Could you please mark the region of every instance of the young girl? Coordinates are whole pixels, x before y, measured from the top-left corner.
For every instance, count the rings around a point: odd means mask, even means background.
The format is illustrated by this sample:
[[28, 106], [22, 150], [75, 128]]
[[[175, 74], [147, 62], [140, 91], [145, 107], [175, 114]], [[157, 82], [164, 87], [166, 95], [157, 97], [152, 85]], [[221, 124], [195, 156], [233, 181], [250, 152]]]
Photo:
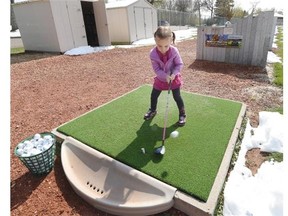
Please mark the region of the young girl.
[[144, 120], [148, 120], [152, 118], [156, 115], [157, 111], [156, 111], [158, 99], [159, 96], [163, 90], [168, 90], [170, 79], [171, 81], [171, 88], [173, 95], [175, 101], [179, 110], [179, 115], [178, 126], [184, 126], [186, 122], [186, 117], [184, 103], [180, 93], [180, 88], [182, 84], [182, 81], [180, 72], [183, 67], [183, 62], [180, 56], [179, 52], [177, 48], [171, 45], [175, 43], [175, 33], [167, 26], [159, 26], [154, 35], [156, 45], [150, 52], [150, 57], [153, 69], [156, 75], [154, 82], [150, 100], [150, 107], [148, 111], [144, 116]]

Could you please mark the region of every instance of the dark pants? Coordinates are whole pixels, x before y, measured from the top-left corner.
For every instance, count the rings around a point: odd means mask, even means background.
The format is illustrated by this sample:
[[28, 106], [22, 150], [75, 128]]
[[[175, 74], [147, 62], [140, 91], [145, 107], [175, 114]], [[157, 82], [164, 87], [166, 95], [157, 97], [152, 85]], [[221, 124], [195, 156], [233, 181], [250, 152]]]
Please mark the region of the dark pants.
[[[184, 103], [180, 93], [180, 88], [177, 88], [172, 90], [173, 97], [176, 103], [179, 110], [179, 115], [184, 114], [185, 114], [185, 112]], [[157, 89], [153, 88], [151, 94], [151, 99], [150, 97], [151, 103], [151, 107], [150, 107], [152, 111], [156, 111], [157, 107], [158, 98], [160, 95], [162, 91]]]

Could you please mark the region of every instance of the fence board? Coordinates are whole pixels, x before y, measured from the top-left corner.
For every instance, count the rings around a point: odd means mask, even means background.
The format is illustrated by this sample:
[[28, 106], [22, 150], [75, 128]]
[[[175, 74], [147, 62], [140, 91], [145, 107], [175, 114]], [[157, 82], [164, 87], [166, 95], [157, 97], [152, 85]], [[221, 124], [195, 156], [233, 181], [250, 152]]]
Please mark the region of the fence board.
[[202, 26], [198, 27], [197, 36], [197, 49], [196, 58], [201, 60], [205, 60], [223, 62], [232, 63], [265, 67], [267, 60], [268, 51], [271, 50], [272, 45], [271, 42], [271, 37], [274, 36], [276, 23], [275, 25], [274, 11], [267, 11], [259, 14], [258, 16], [254, 17], [250, 15], [242, 19], [232, 19], [231, 22], [232, 22], [233, 34], [242, 36], [242, 44], [240, 48], [234, 47], [209, 47], [205, 46], [205, 34], [214, 34], [223, 35], [225, 30], [224, 26], [213, 27], [209, 26]]

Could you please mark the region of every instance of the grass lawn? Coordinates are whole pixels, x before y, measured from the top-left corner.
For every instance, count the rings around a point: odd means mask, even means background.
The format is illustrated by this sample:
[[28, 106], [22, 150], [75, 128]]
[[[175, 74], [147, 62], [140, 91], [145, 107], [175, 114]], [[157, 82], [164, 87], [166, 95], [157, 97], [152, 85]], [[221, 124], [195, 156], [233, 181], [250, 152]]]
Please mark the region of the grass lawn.
[[[162, 134], [163, 130], [167, 91], [164, 92], [160, 95], [158, 105], [158, 113], [151, 121], [144, 121], [143, 117], [149, 106], [151, 86], [145, 85], [133, 91], [85, 114], [57, 128], [57, 131], [74, 138], [132, 167], [171, 185], [184, 192], [202, 201], [206, 202], [213, 184], [240, 111], [243, 103], [194, 94], [186, 92], [182, 92], [187, 114], [187, 124], [183, 127], [174, 126], [178, 119], [178, 110], [171, 94], [170, 98], [168, 120], [165, 144], [166, 152], [164, 157], [154, 154], [154, 148], [160, 146], [162, 142]], [[179, 136], [176, 138], [169, 137], [170, 133], [175, 130], [179, 131]], [[141, 148], [145, 148], [146, 154], [142, 153]]]

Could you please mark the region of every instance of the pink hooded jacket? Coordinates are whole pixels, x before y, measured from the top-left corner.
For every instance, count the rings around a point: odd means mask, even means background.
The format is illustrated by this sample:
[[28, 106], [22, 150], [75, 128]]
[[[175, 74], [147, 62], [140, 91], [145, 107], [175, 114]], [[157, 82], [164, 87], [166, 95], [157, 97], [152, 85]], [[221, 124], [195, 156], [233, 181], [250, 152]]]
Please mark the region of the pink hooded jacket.
[[150, 57], [152, 65], [152, 67], [156, 75], [154, 79], [154, 87], [159, 90], [167, 90], [168, 88], [168, 84], [166, 80], [167, 75], [170, 75], [171, 72], [176, 76], [172, 83], [172, 85], [171, 89], [179, 88], [182, 84], [181, 76], [180, 71], [182, 70], [183, 66], [183, 62], [177, 48], [173, 46], [170, 46], [170, 52], [169, 57], [165, 65], [163, 61], [161, 61], [160, 57], [157, 52], [157, 47], [154, 47], [150, 52]]

